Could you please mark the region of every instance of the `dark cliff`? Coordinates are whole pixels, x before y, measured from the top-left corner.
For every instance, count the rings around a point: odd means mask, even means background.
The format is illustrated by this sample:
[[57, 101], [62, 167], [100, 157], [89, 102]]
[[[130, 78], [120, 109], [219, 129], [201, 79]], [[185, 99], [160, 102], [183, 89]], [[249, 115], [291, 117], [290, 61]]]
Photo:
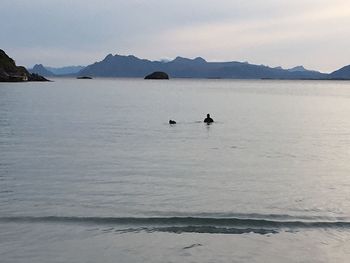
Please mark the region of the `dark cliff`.
[[34, 81], [48, 81], [48, 80], [41, 76], [37, 74], [33, 74], [29, 73], [25, 67], [20, 66], [16, 66], [16, 64], [14, 60], [7, 55], [4, 51], [0, 49], [0, 82], [13, 82]]

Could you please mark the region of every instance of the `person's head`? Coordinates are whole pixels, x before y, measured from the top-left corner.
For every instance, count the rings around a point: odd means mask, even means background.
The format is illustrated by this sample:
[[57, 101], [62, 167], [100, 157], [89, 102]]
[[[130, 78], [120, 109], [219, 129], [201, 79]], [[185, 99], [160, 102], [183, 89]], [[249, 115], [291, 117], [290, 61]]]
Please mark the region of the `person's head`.
[[210, 118], [210, 114], [208, 112], [207, 117], [208, 118]]

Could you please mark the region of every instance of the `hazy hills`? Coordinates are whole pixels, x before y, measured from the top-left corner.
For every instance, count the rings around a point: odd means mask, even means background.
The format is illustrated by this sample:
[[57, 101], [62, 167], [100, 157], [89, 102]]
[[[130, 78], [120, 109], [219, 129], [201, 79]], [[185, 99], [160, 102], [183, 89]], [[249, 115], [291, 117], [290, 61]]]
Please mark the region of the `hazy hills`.
[[86, 67], [82, 66], [67, 66], [65, 67], [45, 67], [46, 69], [56, 75], [67, 75], [76, 74], [84, 68]]
[[337, 79], [350, 79], [350, 66], [347, 66], [332, 73], [328, 74], [306, 69], [302, 66], [297, 66], [290, 69], [284, 69], [280, 67], [273, 68], [265, 65], [256, 65], [245, 62], [208, 62], [204, 59], [200, 57], [193, 59], [178, 57], [170, 61], [154, 61], [138, 58], [132, 55], [126, 56], [109, 54], [103, 60], [84, 67], [80, 66], [74, 66], [61, 68], [51, 68], [40, 65], [36, 65], [29, 71], [46, 76], [80, 76], [103, 77], [137, 77], [142, 78], [155, 71], [162, 71], [167, 73], [172, 78], [216, 78], [239, 79]]
[[29, 70], [23, 67], [16, 66], [15, 62], [4, 51], [0, 49], [0, 81], [41, 81], [46, 79], [40, 76], [50, 77], [67, 76], [111, 77], [136, 77], [143, 78], [153, 72], [165, 72], [172, 78], [215, 78], [238, 79], [304, 79], [327, 80], [350, 80], [350, 65], [344, 67], [329, 74], [306, 69], [302, 66], [298, 66], [290, 69], [284, 69], [280, 67], [273, 68], [268, 66], [250, 64], [247, 62], [208, 62], [204, 59], [200, 57], [193, 59], [178, 57], [170, 61], [154, 61], [138, 58], [132, 55], [126, 56], [108, 54], [102, 61], [96, 62], [85, 67], [81, 66], [71, 66], [59, 68], [48, 67], [38, 64]]
[[95, 77], [142, 77], [154, 71], [164, 71], [174, 78], [220, 78], [243, 79], [326, 79], [329, 75], [314, 71], [310, 71], [300, 67], [294, 68], [294, 70], [288, 70], [280, 68], [273, 68], [262, 65], [257, 65], [240, 62], [208, 62], [200, 57], [193, 59], [178, 57], [171, 61], [166, 62], [160, 61], [152, 61], [138, 58], [132, 55], [128, 56], [114, 55], [109, 54], [101, 61], [88, 66], [79, 72], [80, 75], [85, 75]]
[[74, 76], [79, 73], [79, 71], [85, 68], [82, 66], [75, 66], [57, 67], [59, 68], [53, 67], [48, 67], [44, 66], [41, 64], [35, 64], [34, 67], [28, 70], [29, 72], [38, 74], [49, 77], [56, 76]]

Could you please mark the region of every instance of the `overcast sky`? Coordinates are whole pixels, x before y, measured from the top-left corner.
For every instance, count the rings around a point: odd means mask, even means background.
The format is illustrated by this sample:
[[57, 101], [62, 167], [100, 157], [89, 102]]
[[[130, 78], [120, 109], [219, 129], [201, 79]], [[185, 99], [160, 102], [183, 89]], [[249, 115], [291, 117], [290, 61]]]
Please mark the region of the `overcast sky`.
[[109, 53], [127, 55], [131, 54], [153, 60], [182, 56], [192, 58], [200, 56], [209, 61], [247, 61], [251, 63], [288, 67], [303, 65], [307, 68], [328, 72], [332, 71], [350, 63], [350, 0], [198, 0], [26, 0], [1, 0], [0, 9], [0, 48], [5, 50], [19, 65], [32, 66], [38, 62], [48, 66], [85, 65], [101, 60]]

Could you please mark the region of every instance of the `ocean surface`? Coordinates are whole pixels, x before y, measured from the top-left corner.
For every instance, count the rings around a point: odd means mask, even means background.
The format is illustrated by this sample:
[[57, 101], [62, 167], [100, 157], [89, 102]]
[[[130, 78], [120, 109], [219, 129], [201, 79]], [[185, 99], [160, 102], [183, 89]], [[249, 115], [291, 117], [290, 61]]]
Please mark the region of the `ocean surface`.
[[[116, 262], [120, 263], [149, 262], [350, 262], [350, 81], [192, 80], [148, 81], [140, 79], [95, 79], [91, 80], [56, 79], [48, 83], [0, 83], [0, 263]], [[202, 121], [209, 112], [216, 123], [207, 126]], [[168, 125], [169, 119], [177, 120], [177, 125]]]

